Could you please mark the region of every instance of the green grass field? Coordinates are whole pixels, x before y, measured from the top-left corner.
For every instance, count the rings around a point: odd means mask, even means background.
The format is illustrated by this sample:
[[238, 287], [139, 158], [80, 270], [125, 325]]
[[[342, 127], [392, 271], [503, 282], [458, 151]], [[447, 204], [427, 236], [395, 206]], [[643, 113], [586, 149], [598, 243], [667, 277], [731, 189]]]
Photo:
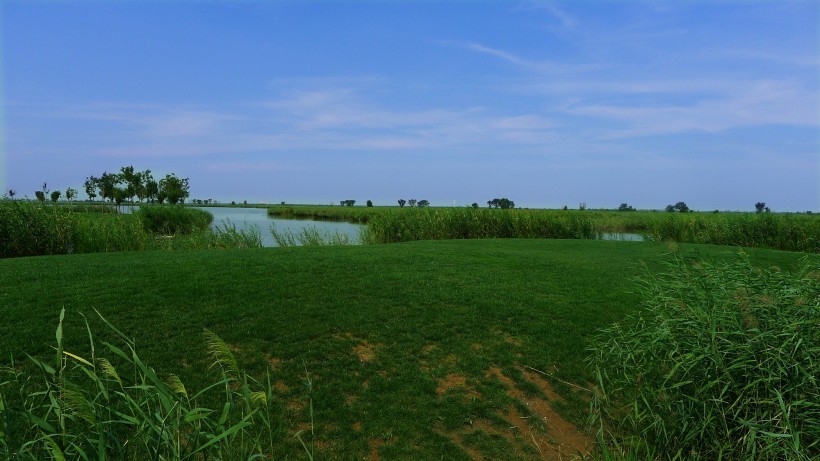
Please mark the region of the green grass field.
[[[566, 422], [582, 427], [588, 411], [588, 393], [573, 386], [589, 387], [594, 374], [583, 365], [593, 333], [636, 310], [640, 301], [632, 280], [645, 266], [656, 270], [669, 247], [664, 244], [602, 241], [534, 240], [475, 240], [422, 242], [350, 247], [309, 247], [211, 251], [143, 252], [50, 256], [0, 260], [0, 308], [5, 328], [0, 338], [0, 358], [21, 365], [28, 355], [50, 358], [60, 309], [66, 308], [64, 349], [87, 356], [88, 340], [81, 312], [89, 322], [97, 341], [114, 338], [94, 313], [94, 308], [135, 341], [141, 357], [161, 375], [175, 372], [190, 389], [204, 386], [209, 361], [205, 353], [203, 328], [211, 329], [229, 344], [244, 369], [262, 379], [269, 370], [283, 423], [277, 433], [277, 458], [299, 458], [304, 452], [293, 435], [310, 424], [309, 397], [313, 399], [316, 456], [323, 459], [460, 459], [483, 458], [530, 459], [591, 447], [592, 440], [576, 433]], [[807, 254], [748, 248], [753, 264], [791, 269]], [[680, 251], [688, 258], [732, 258], [737, 248], [682, 244]], [[312, 383], [311, 394], [305, 388], [306, 372]]]

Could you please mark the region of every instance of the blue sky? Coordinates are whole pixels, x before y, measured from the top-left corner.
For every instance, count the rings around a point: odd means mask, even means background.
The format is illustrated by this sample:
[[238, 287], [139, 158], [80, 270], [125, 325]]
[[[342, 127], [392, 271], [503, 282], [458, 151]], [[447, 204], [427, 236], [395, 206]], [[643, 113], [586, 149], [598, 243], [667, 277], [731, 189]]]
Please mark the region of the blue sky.
[[820, 2], [575, 1], [571, 2], [453, 1], [132, 1], [120, 2], [7, 0], [0, 3], [0, 35], [4, 156], [0, 158], [0, 186], [31, 198], [45, 180], [52, 189], [81, 188], [85, 178], [128, 165], [190, 178], [192, 197], [255, 202], [334, 203], [346, 199], [390, 205], [400, 198], [428, 199], [432, 205], [462, 205], [507, 196], [520, 206], [613, 208], [624, 202], [639, 208], [660, 208], [682, 200], [696, 210], [753, 210], [755, 202], [764, 201], [775, 211], [820, 210]]

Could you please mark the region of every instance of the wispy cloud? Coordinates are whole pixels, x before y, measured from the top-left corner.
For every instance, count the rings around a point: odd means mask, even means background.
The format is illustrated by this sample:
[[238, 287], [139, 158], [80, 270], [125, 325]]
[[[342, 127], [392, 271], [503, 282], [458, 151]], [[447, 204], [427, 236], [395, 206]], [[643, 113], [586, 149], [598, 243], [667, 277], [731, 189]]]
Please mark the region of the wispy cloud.
[[577, 24], [576, 18], [557, 6], [555, 3], [550, 2], [546, 2], [542, 4], [543, 8], [551, 14], [554, 18], [558, 20], [562, 28], [566, 30], [572, 30], [576, 28]]
[[618, 122], [622, 126], [609, 128], [604, 131], [605, 136], [620, 138], [627, 137], [679, 133], [697, 131], [714, 133], [734, 128], [769, 125], [820, 126], [820, 121], [816, 109], [819, 102], [816, 94], [796, 84], [762, 81], [742, 85], [718, 97], [705, 97], [694, 103], [645, 106], [621, 104], [579, 104], [566, 109], [568, 113]]
[[483, 45], [479, 43], [462, 43], [461, 46], [469, 50], [495, 57], [512, 64], [532, 71], [543, 72], [563, 72], [588, 70], [597, 67], [593, 65], [583, 65], [565, 64], [560, 62], [548, 60], [531, 60], [523, 58], [513, 53]]
[[569, 31], [573, 30], [577, 27], [578, 21], [576, 17], [568, 13], [554, 2], [541, 0], [542, 1], [534, 1], [518, 4], [513, 11], [530, 12], [539, 10], [547, 12], [552, 19], [558, 23], [557, 27], [552, 24], [547, 26], [555, 30]]

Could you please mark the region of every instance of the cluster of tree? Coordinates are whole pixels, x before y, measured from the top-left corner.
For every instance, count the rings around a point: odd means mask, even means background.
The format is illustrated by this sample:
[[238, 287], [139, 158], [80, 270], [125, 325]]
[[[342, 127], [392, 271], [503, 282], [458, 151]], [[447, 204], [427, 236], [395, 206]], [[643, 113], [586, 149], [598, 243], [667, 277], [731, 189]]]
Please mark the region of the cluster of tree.
[[355, 205], [356, 201], [354, 200], [343, 200], [339, 202], [341, 206], [347, 206], [351, 207]]
[[758, 202], [756, 203], [755, 204], [755, 209], [756, 213], [763, 213], [764, 211], [768, 213], [771, 211], [769, 207], [767, 207], [765, 202]]
[[400, 207], [404, 207], [406, 203], [408, 206], [413, 207], [428, 207], [430, 203], [426, 200], [422, 200], [418, 201], [414, 199], [404, 200], [406, 199], [400, 199], [399, 198], [398, 203]]
[[673, 212], [677, 211], [683, 213], [689, 212], [690, 210], [688, 206], [687, 206], [685, 202], [678, 202], [674, 205], [667, 205], [665, 209], [668, 212]]
[[[49, 196], [52, 203], [56, 203], [62, 195], [62, 192], [58, 190], [50, 191], [46, 182], [44, 182], [42, 186], [41, 190], [35, 191], [35, 198], [42, 203], [44, 203]], [[65, 196], [68, 201], [71, 202], [76, 198], [77, 190], [70, 187], [65, 190]], [[9, 189], [8, 194], [12, 200], [16, 194], [16, 191]]]
[[622, 203], [618, 208], [618, 211], [636, 211], [636, 209], [626, 203]]
[[487, 201], [488, 207], [492, 207], [504, 209], [511, 209], [515, 208], [514, 202], [506, 198], [497, 199], [499, 198], [494, 198], [494, 199]]
[[187, 178], [180, 178], [172, 173], [157, 181], [153, 177], [150, 170], [136, 171], [133, 166], [121, 167], [120, 173], [111, 173], [105, 172], [99, 177], [91, 176], [87, 178], [84, 184], [85, 191], [92, 202], [98, 195], [103, 201], [108, 200], [118, 205], [127, 200], [134, 204], [134, 196], [140, 204], [145, 200], [151, 203], [157, 202], [161, 204], [166, 201], [171, 204], [182, 204], [189, 195], [189, 183]]

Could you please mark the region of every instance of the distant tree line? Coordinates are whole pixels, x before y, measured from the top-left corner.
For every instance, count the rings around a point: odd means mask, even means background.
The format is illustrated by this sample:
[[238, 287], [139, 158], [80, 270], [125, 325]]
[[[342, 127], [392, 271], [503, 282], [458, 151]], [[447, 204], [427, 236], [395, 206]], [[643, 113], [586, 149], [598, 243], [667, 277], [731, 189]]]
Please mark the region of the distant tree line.
[[153, 178], [150, 170], [136, 171], [133, 166], [122, 167], [119, 173], [112, 173], [104, 172], [100, 177], [89, 176], [84, 183], [85, 191], [91, 201], [98, 197], [118, 205], [127, 200], [133, 204], [135, 196], [139, 204], [145, 201], [151, 203], [158, 203], [183, 204], [190, 195], [188, 178], [180, 178], [172, 173], [157, 181]]
[[429, 201], [423, 200], [418, 201], [415, 199], [411, 199], [407, 200], [403, 199], [398, 199], [398, 203], [400, 207], [404, 207], [405, 203], [411, 207], [421, 207], [421, 208], [429, 206]]
[[690, 210], [686, 203], [681, 201], [682, 202], [678, 202], [674, 205], [670, 205], [672, 204], [666, 206], [665, 211], [670, 212], [678, 212], [685, 213], [690, 211]]

